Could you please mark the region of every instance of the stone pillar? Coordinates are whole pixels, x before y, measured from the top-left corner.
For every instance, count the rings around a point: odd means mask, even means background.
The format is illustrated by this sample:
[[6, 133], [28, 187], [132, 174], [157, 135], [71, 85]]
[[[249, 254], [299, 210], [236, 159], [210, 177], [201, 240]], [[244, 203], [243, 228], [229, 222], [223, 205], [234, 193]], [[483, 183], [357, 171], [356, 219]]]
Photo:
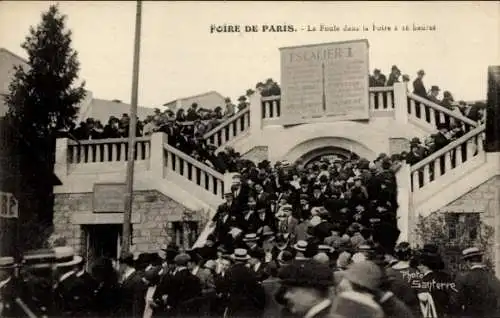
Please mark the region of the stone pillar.
[[56, 147], [54, 173], [59, 177], [67, 176], [68, 174], [68, 151], [69, 139], [67, 138], [60, 138], [56, 139]]
[[168, 137], [165, 133], [161, 132], [151, 134], [150, 157], [150, 170], [154, 176], [160, 176], [162, 179], [164, 175], [163, 171], [165, 165], [164, 150], [163, 144], [168, 141]]
[[250, 132], [251, 136], [253, 135], [260, 134], [260, 133], [262, 129], [262, 105], [260, 93], [256, 92], [257, 93], [252, 94], [249, 99], [250, 103]]
[[400, 124], [406, 125], [408, 122], [408, 114], [407, 103], [408, 105], [407, 96], [407, 87], [405, 83], [394, 83], [393, 89], [394, 89], [394, 117], [396, 121]]
[[399, 207], [397, 211], [397, 224], [400, 231], [401, 231], [398, 242], [408, 241], [412, 244], [414, 240], [412, 231], [415, 227], [415, 219], [412, 214], [411, 199], [411, 188], [410, 165], [406, 164], [403, 164], [396, 174], [397, 183], [398, 189], [397, 199]]

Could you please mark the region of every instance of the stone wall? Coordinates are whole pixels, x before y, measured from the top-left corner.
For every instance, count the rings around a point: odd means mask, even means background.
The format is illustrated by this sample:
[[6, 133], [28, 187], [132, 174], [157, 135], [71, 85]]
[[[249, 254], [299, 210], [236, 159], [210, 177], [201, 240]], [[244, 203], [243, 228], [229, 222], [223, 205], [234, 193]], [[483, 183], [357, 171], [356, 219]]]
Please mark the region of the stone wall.
[[268, 147], [266, 146], [256, 146], [241, 156], [245, 159], [250, 160], [256, 163], [260, 162], [264, 160], [268, 160]]
[[500, 226], [497, 215], [500, 210], [500, 176], [492, 176], [489, 180], [437, 211], [440, 213], [479, 213], [481, 222], [490, 228], [494, 231], [487, 248], [488, 257], [493, 263], [494, 267], [499, 268], [500, 264], [500, 259], [495, 251], [500, 235]]
[[410, 143], [408, 139], [404, 138], [389, 138], [389, 153], [390, 155], [395, 154], [399, 154], [403, 151], [409, 152], [410, 150]]
[[[185, 216], [192, 216], [192, 220], [200, 222], [199, 229], [203, 227], [206, 222], [206, 217], [202, 211], [190, 211], [181, 204], [156, 191], [139, 191], [134, 193], [132, 223], [132, 241], [131, 252], [138, 252], [157, 251], [168, 243], [169, 238], [173, 237], [173, 233], [168, 233], [168, 222], [182, 221]], [[54, 233], [64, 236], [67, 240], [68, 244], [74, 247], [78, 253], [84, 253], [85, 243], [82, 226], [96, 224], [121, 224], [123, 220], [123, 213], [92, 213], [92, 206], [93, 193], [75, 193], [71, 194], [56, 194], [54, 208]]]

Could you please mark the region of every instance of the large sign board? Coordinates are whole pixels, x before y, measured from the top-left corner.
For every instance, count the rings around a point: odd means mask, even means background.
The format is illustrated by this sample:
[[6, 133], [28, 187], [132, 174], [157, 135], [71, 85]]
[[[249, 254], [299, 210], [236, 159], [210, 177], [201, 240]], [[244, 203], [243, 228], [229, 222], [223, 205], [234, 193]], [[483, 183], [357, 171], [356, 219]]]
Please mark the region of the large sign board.
[[347, 120], [361, 120], [369, 118], [369, 100], [368, 91], [369, 81], [368, 48], [368, 40], [349, 41], [281, 48], [281, 120], [281, 124], [298, 124], [302, 123]]
[[125, 208], [125, 201], [126, 185], [123, 183], [102, 183], [100, 184], [94, 184], [93, 193], [93, 211], [96, 213], [111, 213], [124, 212]]

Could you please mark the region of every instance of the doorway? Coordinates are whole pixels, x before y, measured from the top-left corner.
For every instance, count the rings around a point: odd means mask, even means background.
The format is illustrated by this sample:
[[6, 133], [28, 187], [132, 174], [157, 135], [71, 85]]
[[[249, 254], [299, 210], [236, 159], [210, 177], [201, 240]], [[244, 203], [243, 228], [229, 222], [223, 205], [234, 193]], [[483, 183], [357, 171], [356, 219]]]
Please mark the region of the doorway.
[[87, 262], [87, 266], [91, 266], [98, 258], [104, 257], [116, 260], [120, 253], [121, 246], [122, 228], [122, 224], [101, 224], [97, 225], [86, 225], [81, 227], [85, 236], [85, 255]]

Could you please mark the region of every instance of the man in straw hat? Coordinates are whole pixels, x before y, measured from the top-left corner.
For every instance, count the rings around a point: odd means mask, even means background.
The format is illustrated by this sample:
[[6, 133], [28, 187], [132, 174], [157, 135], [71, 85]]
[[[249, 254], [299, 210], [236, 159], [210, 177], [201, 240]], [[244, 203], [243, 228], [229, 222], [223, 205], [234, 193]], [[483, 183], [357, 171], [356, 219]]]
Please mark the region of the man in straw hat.
[[55, 301], [58, 313], [64, 316], [80, 316], [84, 314], [81, 301], [84, 297], [80, 293], [79, 285], [80, 280], [76, 275], [76, 266], [83, 262], [83, 258], [81, 256], [75, 255], [73, 248], [68, 246], [54, 247], [56, 275], [57, 281], [54, 286]]
[[333, 274], [327, 265], [312, 260], [304, 261], [299, 261], [295, 260], [289, 266], [282, 268], [279, 272], [278, 276], [281, 280], [282, 289], [277, 297], [285, 306], [285, 310], [297, 317], [330, 317], [330, 312], [332, 303], [329, 298], [330, 292], [330, 288], [333, 284]]
[[455, 301], [460, 307], [460, 316], [473, 317], [500, 317], [500, 282], [491, 271], [489, 271], [483, 261], [483, 251], [476, 247], [470, 247], [462, 251], [462, 257], [469, 270], [457, 279], [457, 298]]
[[265, 305], [265, 292], [253, 270], [247, 267], [247, 261], [251, 258], [246, 249], [235, 249], [231, 257], [234, 263], [225, 275], [225, 283], [222, 291], [226, 300], [226, 317], [254, 317], [259, 316]]

